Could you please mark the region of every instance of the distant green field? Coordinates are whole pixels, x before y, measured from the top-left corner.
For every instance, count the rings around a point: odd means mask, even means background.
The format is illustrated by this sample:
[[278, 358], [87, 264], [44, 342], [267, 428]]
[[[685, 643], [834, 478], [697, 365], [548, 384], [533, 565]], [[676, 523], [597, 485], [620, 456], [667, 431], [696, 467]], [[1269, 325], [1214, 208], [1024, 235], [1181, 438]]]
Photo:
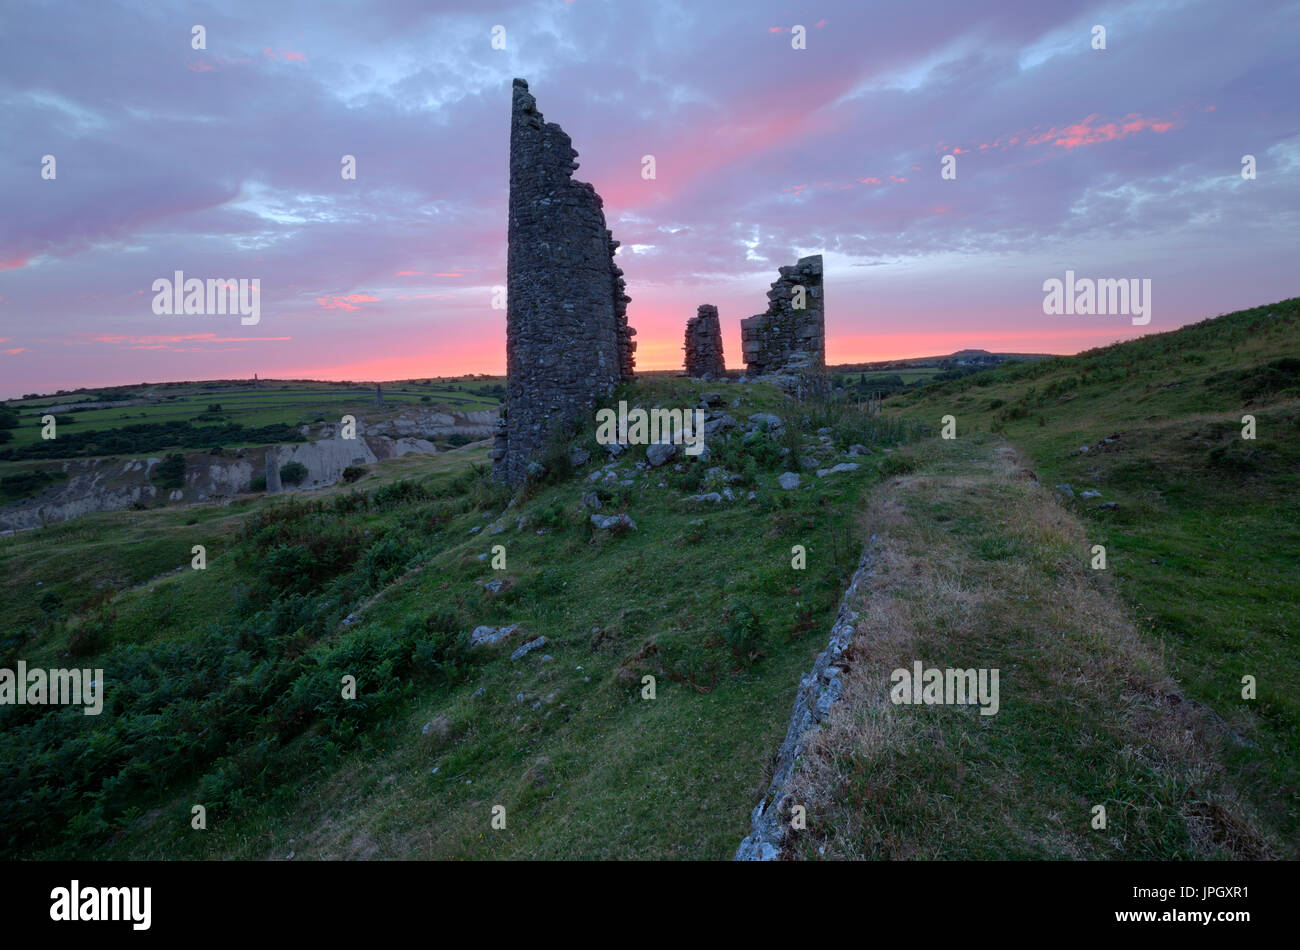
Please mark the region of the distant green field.
[[[270, 427], [300, 427], [306, 424], [335, 421], [348, 413], [363, 419], [407, 407], [463, 411], [493, 410], [500, 405], [504, 380], [468, 378], [462, 380], [406, 381], [384, 385], [382, 405], [377, 402], [373, 385], [262, 381], [255, 386], [205, 383], [173, 384], [80, 392], [9, 401], [6, 405], [19, 412], [19, 426], [6, 430], [11, 439], [0, 444], [0, 478], [9, 478], [12, 485], [20, 474], [38, 469], [47, 470], [54, 459], [6, 459], [4, 453], [42, 443], [43, 417], [54, 414], [59, 434], [97, 433], [94, 441], [123, 427], [143, 424], [185, 422], [214, 429], [213, 443], [229, 450], [281, 440]], [[216, 430], [233, 425], [248, 430], [266, 429], [265, 437], [223, 438]], [[70, 412], [59, 407], [79, 403], [93, 403], [97, 397], [106, 402], [142, 400], [141, 404], [98, 408], [93, 405]], [[137, 450], [111, 451], [99, 454], [155, 454], [186, 447], [168, 443]], [[5, 502], [22, 496], [15, 490], [0, 490]]]

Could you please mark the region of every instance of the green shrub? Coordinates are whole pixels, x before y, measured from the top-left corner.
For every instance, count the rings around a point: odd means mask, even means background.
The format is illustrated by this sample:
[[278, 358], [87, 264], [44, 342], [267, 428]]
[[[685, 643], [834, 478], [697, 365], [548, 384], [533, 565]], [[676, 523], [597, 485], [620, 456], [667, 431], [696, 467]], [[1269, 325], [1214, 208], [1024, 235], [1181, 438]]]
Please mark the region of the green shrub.
[[757, 658], [764, 632], [762, 624], [758, 616], [749, 605], [742, 602], [733, 601], [727, 609], [723, 631], [724, 639], [736, 657], [747, 666]]
[[279, 473], [282, 484], [289, 485], [298, 485], [308, 476], [308, 470], [304, 464], [296, 461], [290, 461], [280, 467]]
[[344, 482], [350, 484], [358, 480], [367, 474], [367, 468], [360, 466], [347, 466], [342, 473], [342, 478]]
[[185, 456], [180, 453], [170, 453], [160, 462], [155, 465], [150, 473], [150, 480], [162, 490], [167, 491], [183, 488], [186, 468]]

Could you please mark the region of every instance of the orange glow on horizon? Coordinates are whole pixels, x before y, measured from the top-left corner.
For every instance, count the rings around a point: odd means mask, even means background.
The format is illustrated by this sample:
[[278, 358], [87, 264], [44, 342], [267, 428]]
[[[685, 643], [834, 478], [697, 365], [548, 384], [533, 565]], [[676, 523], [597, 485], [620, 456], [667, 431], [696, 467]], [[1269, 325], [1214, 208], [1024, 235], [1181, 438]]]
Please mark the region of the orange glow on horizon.
[[[828, 362], [832, 365], [878, 362], [945, 355], [966, 349], [985, 349], [994, 352], [1033, 353], [1067, 355], [1140, 336], [1139, 327], [1116, 326], [1034, 331], [944, 331], [836, 336], [828, 339]], [[495, 342], [487, 344], [468, 344], [452, 349], [310, 367], [267, 367], [266, 377], [330, 379], [398, 379], [463, 376], [471, 374], [505, 375], [503, 348]], [[683, 369], [681, 345], [674, 340], [643, 341], [637, 352], [637, 369], [645, 371], [667, 371]], [[728, 369], [743, 372], [743, 363], [736, 363], [736, 354], [728, 353]]]

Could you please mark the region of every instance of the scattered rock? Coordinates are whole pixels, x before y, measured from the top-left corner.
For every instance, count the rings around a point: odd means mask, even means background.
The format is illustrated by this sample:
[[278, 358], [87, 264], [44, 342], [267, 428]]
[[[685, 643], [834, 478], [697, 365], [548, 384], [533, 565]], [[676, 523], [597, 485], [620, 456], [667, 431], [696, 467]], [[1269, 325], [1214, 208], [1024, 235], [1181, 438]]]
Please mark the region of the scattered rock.
[[595, 511], [601, 510], [602, 505], [599, 496], [594, 492], [586, 492], [581, 497], [581, 504], [586, 508]]
[[508, 626], [498, 627], [480, 625], [471, 632], [470, 638], [471, 646], [481, 646], [494, 645], [513, 636], [517, 633], [522, 632], [527, 633], [519, 625], [513, 624]]
[[534, 650], [546, 646], [547, 640], [545, 636], [540, 636], [535, 639], [528, 641], [515, 650], [511, 655], [511, 660], [518, 660]]
[[1055, 491], [1063, 496], [1067, 498], [1074, 498], [1075, 494], [1071, 487], [1068, 483], [1055, 486]]
[[590, 452], [581, 448], [573, 450], [570, 457], [570, 462], [573, 467], [577, 468], [587, 464], [590, 459]]
[[848, 455], [856, 457], [871, 454], [871, 450], [865, 445], [855, 443], [849, 446]]
[[671, 442], [667, 443], [660, 442], [650, 444], [646, 449], [646, 460], [652, 468], [661, 466], [675, 455], [677, 451], [677, 446]]
[[597, 529], [604, 530], [624, 529], [629, 530], [637, 530], [637, 525], [625, 513], [617, 515], [603, 515], [593, 514], [590, 521]]
[[729, 414], [724, 412], [718, 413], [704, 423], [703, 431], [705, 436], [711, 436], [717, 432], [738, 427], [739, 423]]
[[792, 490], [798, 488], [800, 484], [800, 474], [791, 472], [785, 472], [779, 476], [778, 481], [781, 488], [785, 490]]
[[1097, 490], [1084, 490], [1079, 493], [1079, 498], [1088, 499], [1101, 497], [1101, 492]]
[[830, 468], [817, 470], [818, 477], [824, 477], [831, 474], [858, 470], [859, 466], [857, 463], [839, 463]]
[[776, 430], [782, 428], [783, 423], [780, 417], [769, 413], [756, 413], [749, 416], [751, 423], [756, 427], [763, 425], [767, 426], [769, 430]]
[[1119, 505], [1115, 502], [1111, 501], [1112, 502], [1105, 502], [1099, 506], [1101, 509], [1114, 510], [1118, 509]]
[[706, 502], [719, 503], [723, 500], [722, 495], [716, 492], [707, 493], [690, 496], [688, 500], [700, 502]]

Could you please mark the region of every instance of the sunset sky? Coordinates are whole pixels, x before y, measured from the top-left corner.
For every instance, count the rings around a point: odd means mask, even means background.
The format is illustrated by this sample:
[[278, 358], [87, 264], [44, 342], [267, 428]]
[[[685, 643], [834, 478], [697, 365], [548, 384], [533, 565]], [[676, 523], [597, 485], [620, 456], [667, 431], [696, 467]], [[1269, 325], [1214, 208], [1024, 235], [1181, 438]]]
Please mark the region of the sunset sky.
[[[505, 284], [511, 78], [526, 77], [544, 117], [563, 126], [579, 152], [578, 178], [595, 184], [620, 249], [641, 369], [681, 367], [684, 322], [706, 301], [720, 307], [728, 365], [740, 369], [739, 319], [761, 311], [777, 268], [812, 252], [825, 255], [827, 361], [836, 363], [938, 354], [960, 349], [1069, 353], [1300, 293], [1300, 56], [1300, 4], [1281, 2], [813, 2], [608, 0], [177, 3], [147, 0], [83, 4], [8, 3], [0, 17], [0, 397], [84, 386], [253, 375], [369, 380], [504, 371], [505, 311], [491, 309], [492, 286]], [[1140, 328], [1124, 316], [1045, 316], [1043, 282], [1069, 270], [1083, 277], [1150, 278], [1153, 318]], [[180, 270], [188, 277], [261, 279], [261, 323], [243, 327], [237, 315], [154, 315], [151, 284]], [[340, 176], [342, 156], [356, 156], [356, 180]], [[956, 179], [939, 175], [945, 154], [956, 155]], [[192, 49], [192, 26], [205, 27], [206, 49]], [[1255, 156], [1257, 178], [1242, 178], [1243, 155]], [[1093, 49], [1093, 25], [1106, 27], [1106, 49]], [[43, 156], [55, 156], [56, 178], [42, 179]], [[656, 178], [642, 178], [644, 155], [655, 156]], [[505, 50], [491, 47], [496, 25], [505, 27]], [[793, 49], [794, 26], [804, 27], [806, 49]]]

